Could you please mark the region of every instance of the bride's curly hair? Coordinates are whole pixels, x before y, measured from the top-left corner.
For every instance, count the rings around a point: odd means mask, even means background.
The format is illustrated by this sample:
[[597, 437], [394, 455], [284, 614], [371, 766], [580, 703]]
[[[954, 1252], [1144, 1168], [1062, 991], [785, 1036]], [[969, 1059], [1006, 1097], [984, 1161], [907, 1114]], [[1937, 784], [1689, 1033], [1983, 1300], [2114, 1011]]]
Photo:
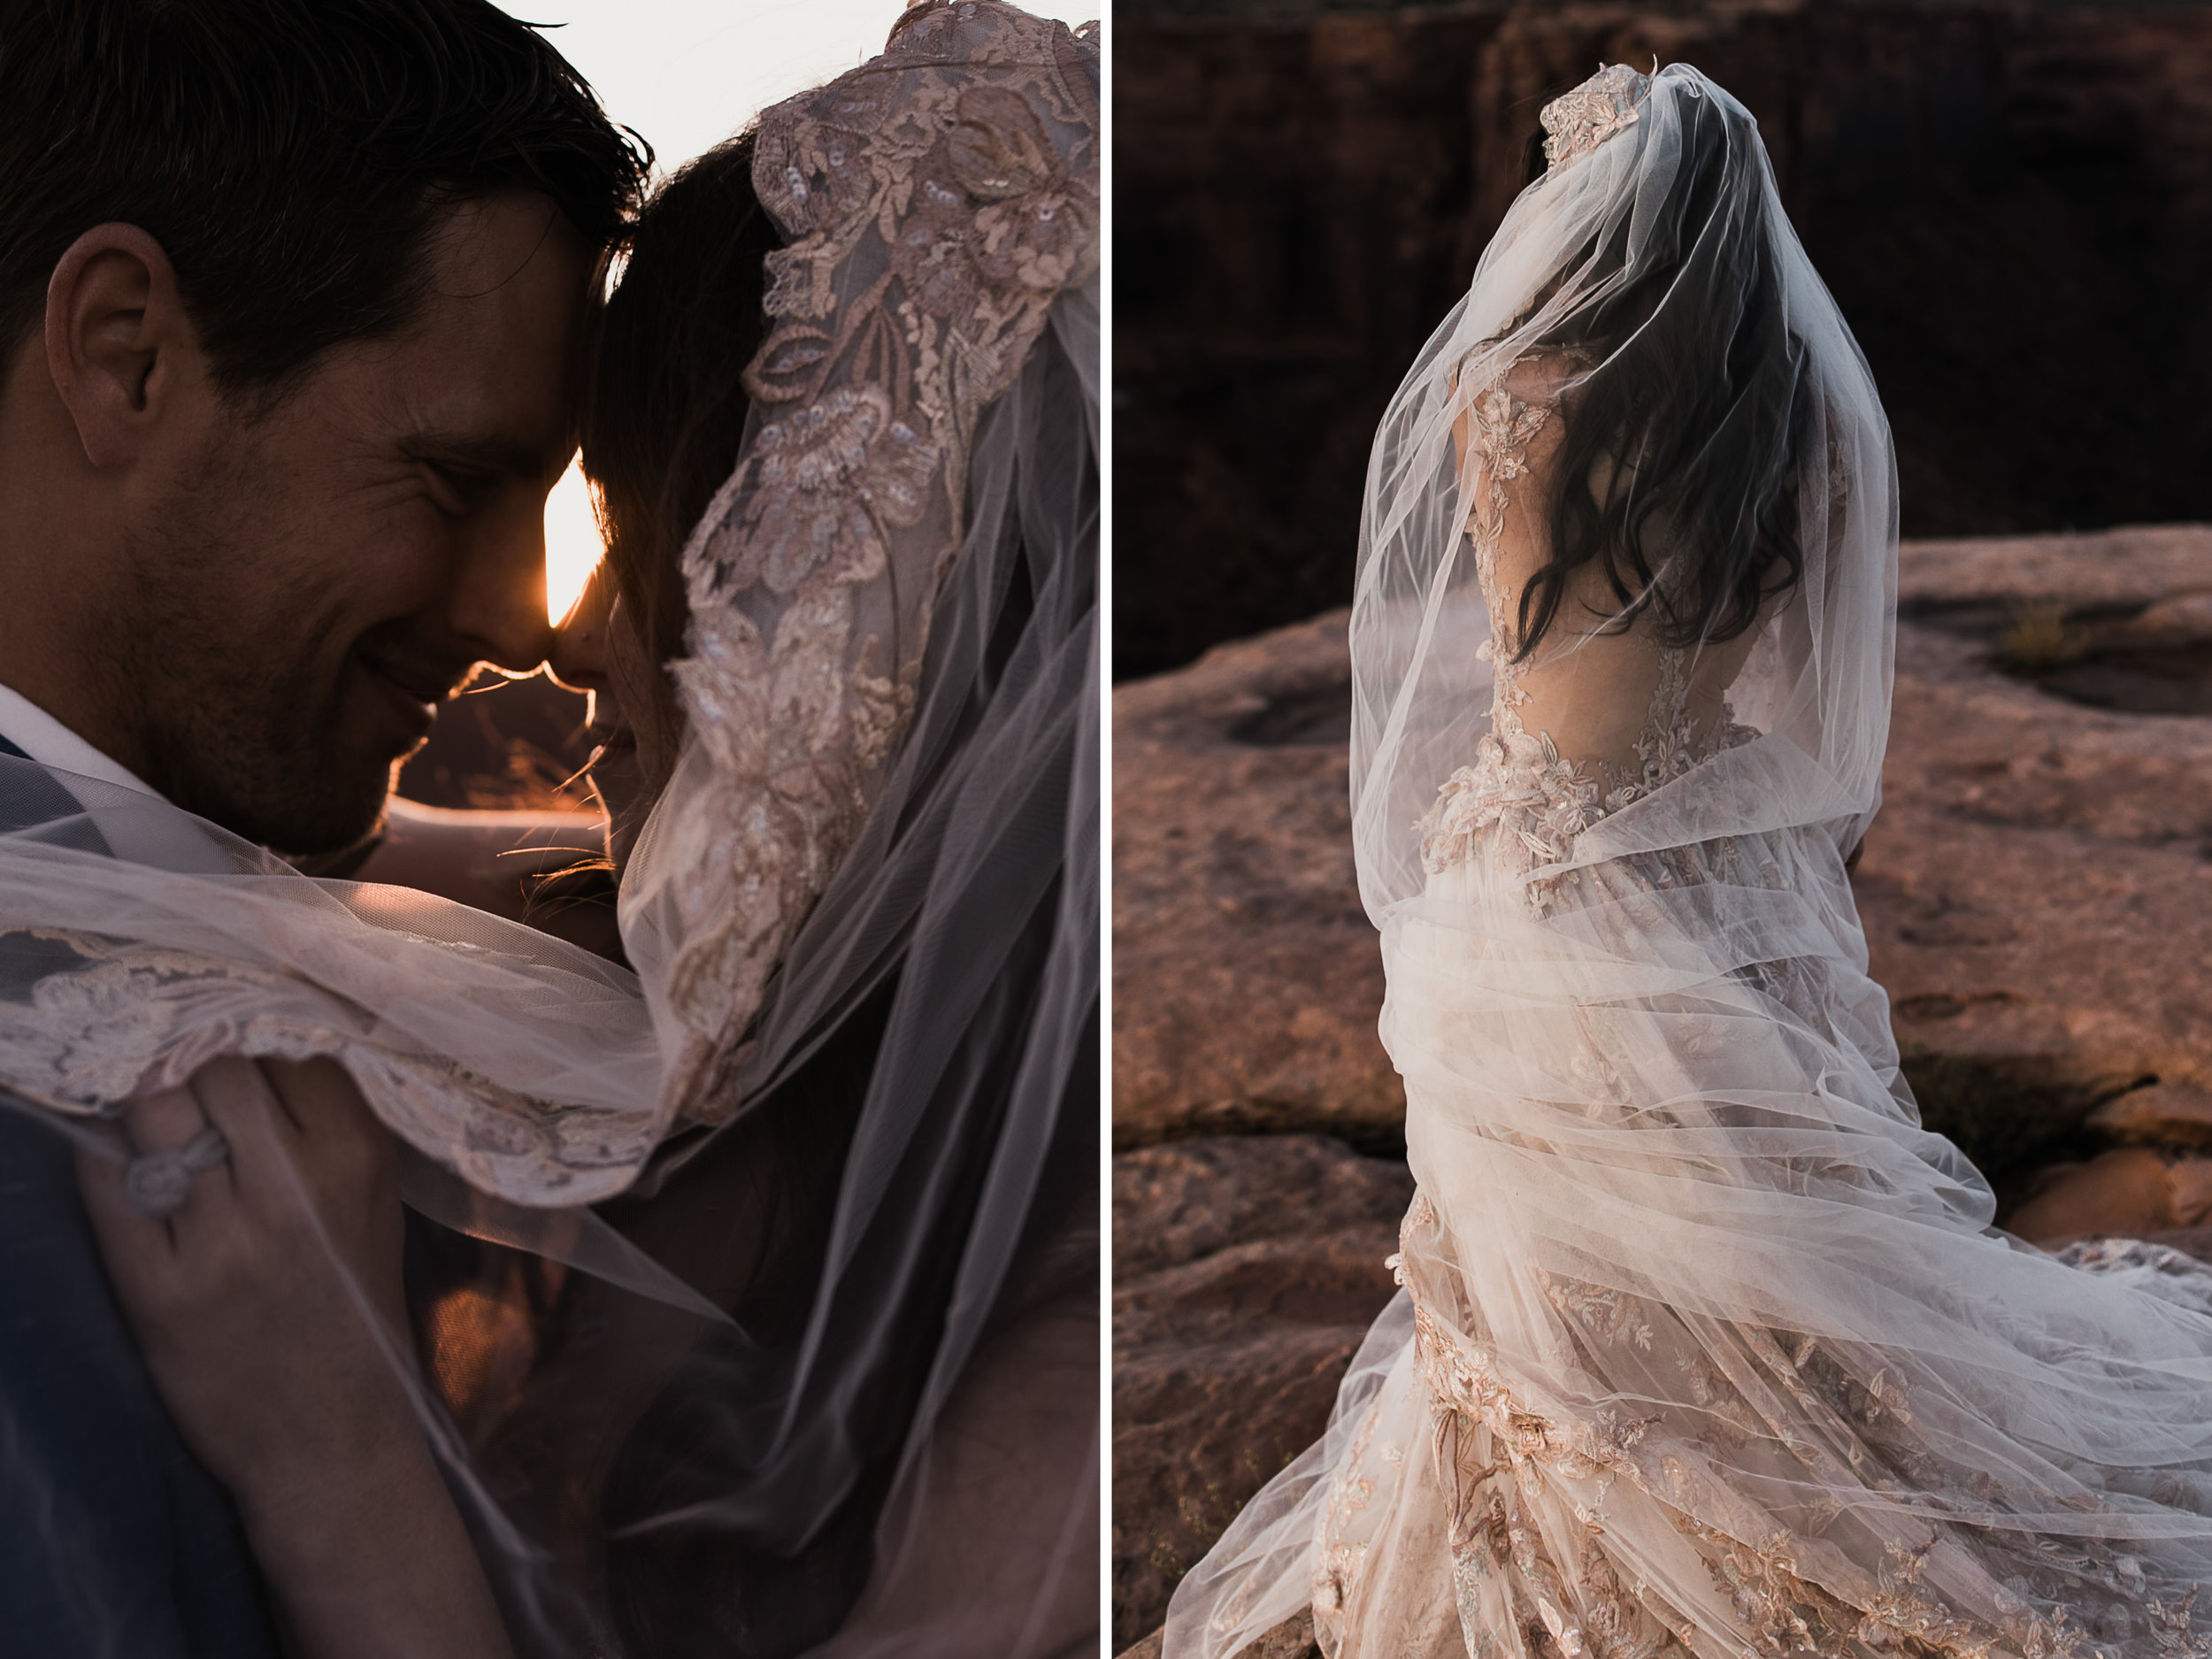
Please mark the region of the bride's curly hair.
[[1606, 631], [1621, 631], [1647, 616], [1664, 643], [1682, 647], [1724, 642], [1747, 633], [1803, 579], [1800, 480], [1824, 463], [1824, 426], [1803, 342], [1789, 328], [1774, 239], [1793, 233], [1769, 222], [1763, 153], [1755, 122], [1729, 99], [1677, 95], [1682, 154], [1668, 182], [1613, 219], [1566, 266], [1566, 280], [1590, 296], [1539, 336], [1533, 351], [1595, 362], [1571, 382], [1560, 402], [1561, 438], [1548, 513], [1550, 557], [1525, 584], [1518, 606], [1517, 659], [1526, 659], [1555, 621], [1574, 573], [1594, 565], [1617, 603]]

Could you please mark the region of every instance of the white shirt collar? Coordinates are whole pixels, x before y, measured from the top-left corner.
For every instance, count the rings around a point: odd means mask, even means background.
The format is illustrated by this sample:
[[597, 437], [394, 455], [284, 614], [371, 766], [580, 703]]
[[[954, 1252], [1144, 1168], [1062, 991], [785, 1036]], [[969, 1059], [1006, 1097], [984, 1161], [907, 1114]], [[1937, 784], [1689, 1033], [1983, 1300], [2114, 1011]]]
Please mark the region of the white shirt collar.
[[[227, 837], [214, 839], [210, 826], [180, 810], [148, 784], [15, 690], [0, 684], [0, 733], [51, 773], [80, 803], [110, 853], [122, 861], [182, 873], [234, 874], [247, 867]], [[107, 786], [104, 790], [72, 787], [72, 778]]]
[[93, 779], [159, 799], [158, 792], [12, 687], [0, 683], [0, 735], [4, 735], [33, 760], [50, 770]]

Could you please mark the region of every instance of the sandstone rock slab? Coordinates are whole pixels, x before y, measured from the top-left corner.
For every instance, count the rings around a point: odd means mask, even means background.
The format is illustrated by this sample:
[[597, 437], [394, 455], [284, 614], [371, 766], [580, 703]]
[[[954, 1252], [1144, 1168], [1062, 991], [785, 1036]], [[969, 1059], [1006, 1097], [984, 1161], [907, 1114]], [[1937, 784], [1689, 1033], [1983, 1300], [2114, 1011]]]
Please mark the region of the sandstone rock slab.
[[1116, 1645], [1132, 1644], [1159, 1625], [1173, 1587], [1263, 1482], [1320, 1436], [1341, 1378], [1368, 1327], [1394, 1291], [1384, 1259], [1396, 1248], [1397, 1225], [1413, 1190], [1403, 1163], [1361, 1156], [1327, 1136], [1272, 1135], [1190, 1139], [1124, 1154], [1114, 1159], [1113, 1618]]
[[2105, 1103], [2090, 1115], [2087, 1124], [2097, 1131], [2124, 1143], [2196, 1148], [2212, 1147], [2212, 1092], [2163, 1082], [2131, 1091]]
[[2182, 594], [2212, 591], [2212, 529], [2173, 526], [2066, 537], [1908, 544], [1902, 554], [1896, 689], [1882, 814], [1870, 833], [1855, 883], [1876, 979], [1887, 989], [1907, 1067], [1932, 1123], [1955, 1136], [1999, 1180], [2053, 1157], [2095, 1150], [2079, 1133], [2090, 1110], [2151, 1081], [2196, 1090], [2212, 1084], [2212, 718], [2085, 705], [2081, 695], [2125, 695], [2125, 683], [2110, 676], [2093, 691], [1998, 672], [2005, 617], [2031, 603], [2066, 617], [2129, 617]]
[[1116, 1146], [1256, 1128], [1318, 1130], [1386, 1146], [1402, 1125], [1403, 1088], [1374, 1033], [1383, 985], [1379, 944], [1356, 892], [1348, 810], [1349, 663], [1343, 611], [1217, 649], [1185, 671], [1120, 687], [1114, 695], [1114, 1124]]
[[1988, 536], [1909, 541], [1901, 553], [1900, 605], [1906, 616], [1925, 616], [1939, 608], [1993, 603], [2020, 605], [2055, 603], [2070, 610], [2159, 608], [2178, 622], [2195, 610], [2189, 601], [2212, 591], [2212, 525], [2183, 524], [2125, 526], [2098, 532], [2022, 536]]
[[2082, 1238], [2105, 1236], [2140, 1237], [2171, 1231], [2183, 1225], [2172, 1170], [2154, 1152], [2140, 1147], [2109, 1150], [2085, 1164], [2057, 1166], [2040, 1174], [2035, 1187], [2008, 1218], [2009, 1230], [2032, 1242], [2053, 1248]]

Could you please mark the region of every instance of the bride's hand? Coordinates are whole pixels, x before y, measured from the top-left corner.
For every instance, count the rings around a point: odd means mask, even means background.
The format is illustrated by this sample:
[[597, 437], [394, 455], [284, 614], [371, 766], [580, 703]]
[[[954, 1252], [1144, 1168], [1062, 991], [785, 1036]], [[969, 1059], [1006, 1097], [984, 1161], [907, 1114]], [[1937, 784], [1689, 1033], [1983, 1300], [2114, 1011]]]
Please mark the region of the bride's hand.
[[[131, 1102], [119, 1135], [79, 1156], [80, 1186], [113, 1286], [172, 1414], [192, 1449], [237, 1499], [251, 1542], [300, 1650], [321, 1659], [357, 1654], [498, 1655], [507, 1648], [490, 1596], [415, 1415], [416, 1370], [401, 1288], [403, 1229], [395, 1145], [335, 1063], [226, 1060], [205, 1067], [188, 1086]], [[196, 1144], [201, 1150], [180, 1202], [165, 1215], [152, 1215], [126, 1187], [131, 1161]]]
[[[206, 1066], [188, 1087], [131, 1102], [115, 1156], [81, 1156], [80, 1180], [111, 1280], [173, 1413], [197, 1455], [250, 1511], [289, 1502], [293, 1486], [338, 1464], [373, 1463], [386, 1455], [396, 1428], [416, 1433], [403, 1375], [410, 1369], [401, 1286], [402, 1219], [394, 1146], [335, 1064], [223, 1059]], [[227, 1155], [194, 1175], [181, 1202], [165, 1217], [149, 1215], [126, 1194], [127, 1157], [180, 1149], [211, 1126], [227, 1144]]]

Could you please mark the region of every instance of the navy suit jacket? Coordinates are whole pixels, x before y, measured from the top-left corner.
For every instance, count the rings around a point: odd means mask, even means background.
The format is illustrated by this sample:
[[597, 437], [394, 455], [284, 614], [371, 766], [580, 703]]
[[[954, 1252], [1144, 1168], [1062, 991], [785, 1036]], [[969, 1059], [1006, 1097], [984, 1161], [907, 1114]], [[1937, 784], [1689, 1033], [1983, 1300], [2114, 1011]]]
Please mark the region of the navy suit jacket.
[[[165, 1408], [113, 1296], [76, 1188], [71, 1141], [49, 1114], [0, 1094], [0, 1652], [48, 1659], [278, 1659], [267, 1597], [231, 1498], [192, 1455]], [[58, 783], [50, 808], [34, 802], [8, 815], [32, 824], [79, 810]], [[0, 753], [29, 758], [3, 737]]]

